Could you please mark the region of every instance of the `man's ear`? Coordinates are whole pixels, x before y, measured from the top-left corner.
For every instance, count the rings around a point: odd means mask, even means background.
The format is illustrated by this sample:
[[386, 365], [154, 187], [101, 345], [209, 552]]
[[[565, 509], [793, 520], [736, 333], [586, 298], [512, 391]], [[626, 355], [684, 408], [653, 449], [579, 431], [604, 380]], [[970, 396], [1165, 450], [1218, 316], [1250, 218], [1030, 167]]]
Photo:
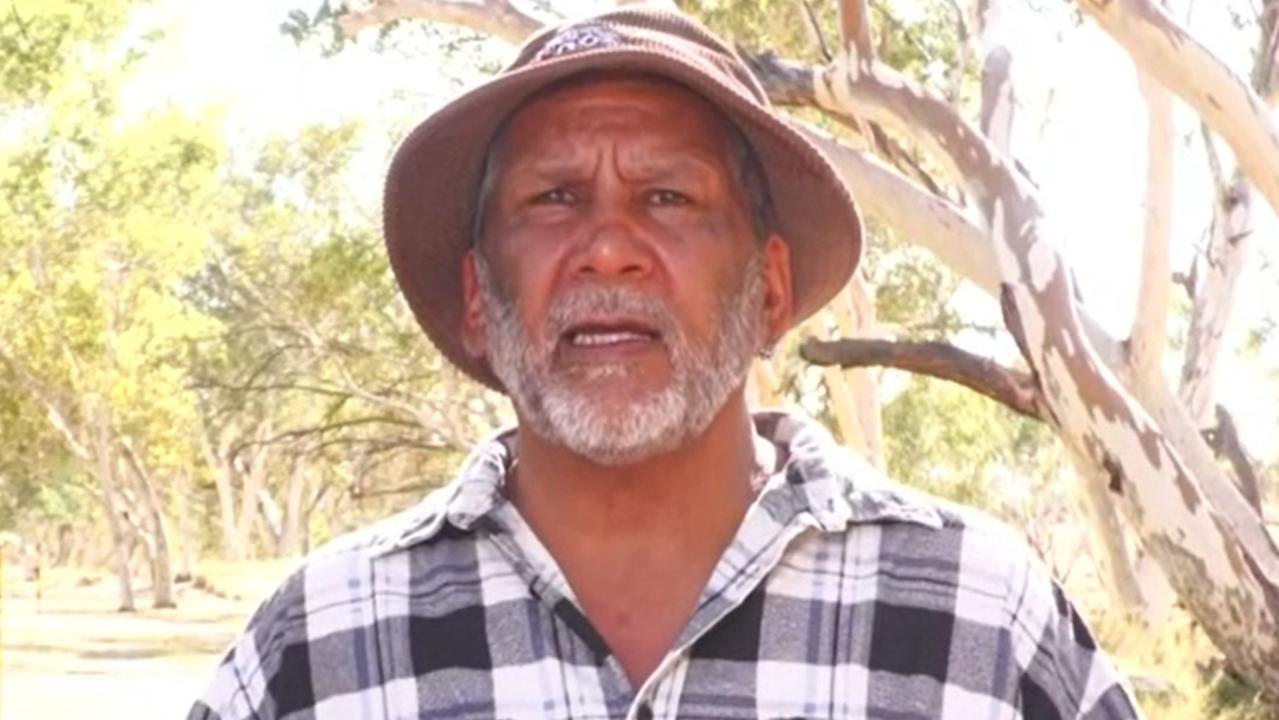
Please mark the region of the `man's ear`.
[[475, 250], [470, 250], [463, 257], [461, 267], [463, 302], [461, 337], [465, 351], [474, 357], [484, 357], [487, 352], [487, 331], [483, 309], [483, 299], [479, 284]]
[[763, 247], [764, 259], [763, 268], [765, 288], [764, 306], [765, 342], [768, 347], [774, 344], [791, 328], [793, 321], [793, 293], [789, 245], [778, 233], [771, 233]]

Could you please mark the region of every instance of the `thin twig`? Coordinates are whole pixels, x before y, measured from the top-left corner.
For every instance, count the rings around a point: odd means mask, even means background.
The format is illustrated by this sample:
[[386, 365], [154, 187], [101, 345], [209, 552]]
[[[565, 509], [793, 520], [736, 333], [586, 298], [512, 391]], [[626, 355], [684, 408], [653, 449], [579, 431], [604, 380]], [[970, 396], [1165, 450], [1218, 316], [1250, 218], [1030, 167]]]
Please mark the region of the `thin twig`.
[[809, 31], [811, 38], [816, 45], [824, 62], [831, 62], [834, 56], [828, 44], [815, 12], [808, 0], [799, 0], [800, 9], [805, 19], [805, 24]]

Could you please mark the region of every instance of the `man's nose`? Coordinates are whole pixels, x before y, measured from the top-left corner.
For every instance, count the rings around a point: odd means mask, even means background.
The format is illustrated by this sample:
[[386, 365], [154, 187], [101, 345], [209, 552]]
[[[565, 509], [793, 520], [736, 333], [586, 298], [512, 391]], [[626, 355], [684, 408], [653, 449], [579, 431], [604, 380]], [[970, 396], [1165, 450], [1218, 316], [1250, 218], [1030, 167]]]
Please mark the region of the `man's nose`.
[[651, 246], [642, 230], [640, 218], [636, 217], [639, 208], [633, 208], [625, 197], [597, 197], [591, 207], [582, 241], [574, 259], [574, 274], [599, 278], [615, 278], [638, 279], [645, 277], [652, 271], [654, 263]]

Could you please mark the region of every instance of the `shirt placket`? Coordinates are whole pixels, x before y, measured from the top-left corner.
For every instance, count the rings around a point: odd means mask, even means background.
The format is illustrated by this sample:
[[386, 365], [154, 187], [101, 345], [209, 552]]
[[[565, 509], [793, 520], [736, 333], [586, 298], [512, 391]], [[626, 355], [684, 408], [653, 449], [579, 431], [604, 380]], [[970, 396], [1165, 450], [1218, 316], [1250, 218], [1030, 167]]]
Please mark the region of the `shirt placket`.
[[637, 692], [626, 715], [627, 720], [650, 720], [676, 717], [693, 645], [742, 603], [771, 573], [796, 537], [807, 530], [820, 529], [822, 525], [805, 508], [792, 487], [781, 483], [780, 475], [777, 482], [769, 484], [748, 511], [736, 536], [718, 563], [692, 617], [672, 648]]
[[561, 569], [512, 504], [504, 502], [493, 509], [482, 522], [487, 540], [493, 543], [528, 587], [530, 594], [550, 612], [558, 626], [571, 634], [594, 653], [594, 667], [585, 667], [564, 657], [556, 658], [557, 664], [568, 680], [562, 704], [571, 720], [599, 720], [622, 717], [628, 706], [632, 691], [624, 670], [617, 658], [609, 650], [601, 635], [590, 625]]

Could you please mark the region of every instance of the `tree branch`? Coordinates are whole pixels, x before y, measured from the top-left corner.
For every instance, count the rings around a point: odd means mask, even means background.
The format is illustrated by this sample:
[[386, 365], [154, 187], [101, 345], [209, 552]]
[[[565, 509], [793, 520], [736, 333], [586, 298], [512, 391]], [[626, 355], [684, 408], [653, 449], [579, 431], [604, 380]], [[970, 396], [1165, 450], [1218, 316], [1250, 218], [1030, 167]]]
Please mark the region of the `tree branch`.
[[542, 27], [543, 22], [521, 10], [508, 0], [481, 0], [475, 3], [464, 0], [374, 0], [368, 8], [349, 12], [338, 19], [339, 28], [349, 38], [366, 28], [383, 26], [397, 20], [412, 19], [439, 22], [464, 27], [499, 38], [511, 44], [518, 44]]
[[873, 62], [875, 58], [871, 27], [871, 21], [866, 0], [840, 0], [839, 5], [841, 29], [844, 45], [859, 62]]
[[[1258, 640], [1267, 628], [1279, 623], [1279, 548], [1235, 487], [1211, 460], [1196, 463], [1192, 474], [1181, 452], [1208, 451], [1199, 436], [1178, 435], [1178, 441], [1193, 445], [1186, 448], [1164, 434], [1140, 405], [1103, 369], [1080, 324], [1073, 278], [1044, 222], [1035, 189], [983, 135], [958, 116], [951, 106], [889, 68], [863, 68], [842, 59], [814, 77], [817, 103], [832, 114], [856, 114], [903, 130], [948, 167], [978, 201], [991, 227], [1008, 324], [1040, 382], [1045, 401], [1067, 446], [1097, 471], [1084, 475], [1108, 477], [1115, 497], [1188, 606], [1235, 665], [1267, 687], [1279, 687], [1279, 641]], [[1180, 490], [1170, 497], [1169, 486]], [[1193, 557], [1194, 570], [1185, 564]]]
[[1130, 360], [1133, 374], [1162, 379], [1164, 352], [1167, 340], [1167, 321], [1172, 282], [1170, 251], [1173, 191], [1174, 132], [1172, 114], [1172, 98], [1166, 89], [1145, 72], [1139, 70], [1139, 81], [1148, 109], [1148, 130], [1144, 236], [1140, 283], [1130, 343]]
[[356, 418], [328, 423], [310, 427], [290, 429], [259, 440], [249, 440], [240, 442], [230, 451], [229, 456], [234, 457], [244, 450], [255, 446], [262, 447], [303, 438], [312, 435], [322, 434], [351, 427], [374, 424], [385, 424], [416, 429], [420, 429], [417, 423], [407, 421], [401, 418], [383, 415]]
[[981, 85], [982, 90], [980, 127], [982, 132], [1002, 153], [1009, 154], [1011, 145], [1011, 135], [1015, 110], [1015, 96], [1011, 78], [1012, 54], [1005, 46], [995, 46], [987, 55], [983, 63]]
[[70, 420], [52, 393], [22, 364], [17, 359], [10, 346], [0, 338], [0, 358], [22, 382], [28, 392], [45, 408], [47, 420], [63, 439], [68, 449], [81, 461], [90, 462], [94, 458], [93, 453], [73, 428]]
[[817, 48], [823, 60], [829, 62], [834, 56], [827, 42], [816, 13], [808, 0], [797, 0], [800, 12], [804, 19], [804, 23], [809, 33], [811, 40]]
[[[1195, 258], [1196, 282], [1192, 290], [1192, 314], [1181, 372], [1180, 397], [1195, 424], [1201, 429], [1214, 423], [1215, 383], [1222, 348], [1228, 346], [1227, 334], [1241, 275], [1251, 250], [1253, 229], [1252, 204], [1253, 186], [1238, 168], [1231, 180], [1227, 177], [1217, 152], [1215, 141], [1206, 123], [1201, 123], [1203, 142], [1215, 191], [1213, 199], [1213, 219], [1209, 242], [1202, 254]], [[1265, 94], [1270, 86], [1273, 62], [1273, 46], [1277, 4], [1272, 0], [1267, 0], [1259, 31], [1257, 56], [1254, 61], [1253, 85], [1260, 94]]]
[[[999, 271], [989, 237], [984, 230], [951, 202], [927, 192], [872, 155], [849, 148], [822, 131], [803, 123], [798, 123], [806, 136], [824, 152], [851, 190], [865, 213], [891, 227], [905, 240], [929, 250], [947, 266], [994, 298], [998, 298], [1000, 290]], [[1078, 310], [1090, 340], [1106, 363], [1116, 374], [1125, 375], [1125, 358], [1119, 343], [1082, 307]]]
[[1279, 134], [1269, 116], [1267, 105], [1251, 86], [1188, 32], [1154, 0], [1076, 0], [1081, 9], [1128, 51], [1134, 60], [1190, 106], [1230, 145], [1247, 175], [1273, 208], [1279, 211]]
[[817, 365], [838, 365], [845, 368], [858, 368], [871, 366], [895, 368], [960, 384], [993, 400], [1024, 416], [1043, 421], [1046, 417], [1038, 389], [1032, 376], [1000, 365], [991, 359], [974, 354], [945, 342], [917, 342], [864, 339], [845, 339], [825, 341], [810, 337], [799, 347], [802, 359]]

